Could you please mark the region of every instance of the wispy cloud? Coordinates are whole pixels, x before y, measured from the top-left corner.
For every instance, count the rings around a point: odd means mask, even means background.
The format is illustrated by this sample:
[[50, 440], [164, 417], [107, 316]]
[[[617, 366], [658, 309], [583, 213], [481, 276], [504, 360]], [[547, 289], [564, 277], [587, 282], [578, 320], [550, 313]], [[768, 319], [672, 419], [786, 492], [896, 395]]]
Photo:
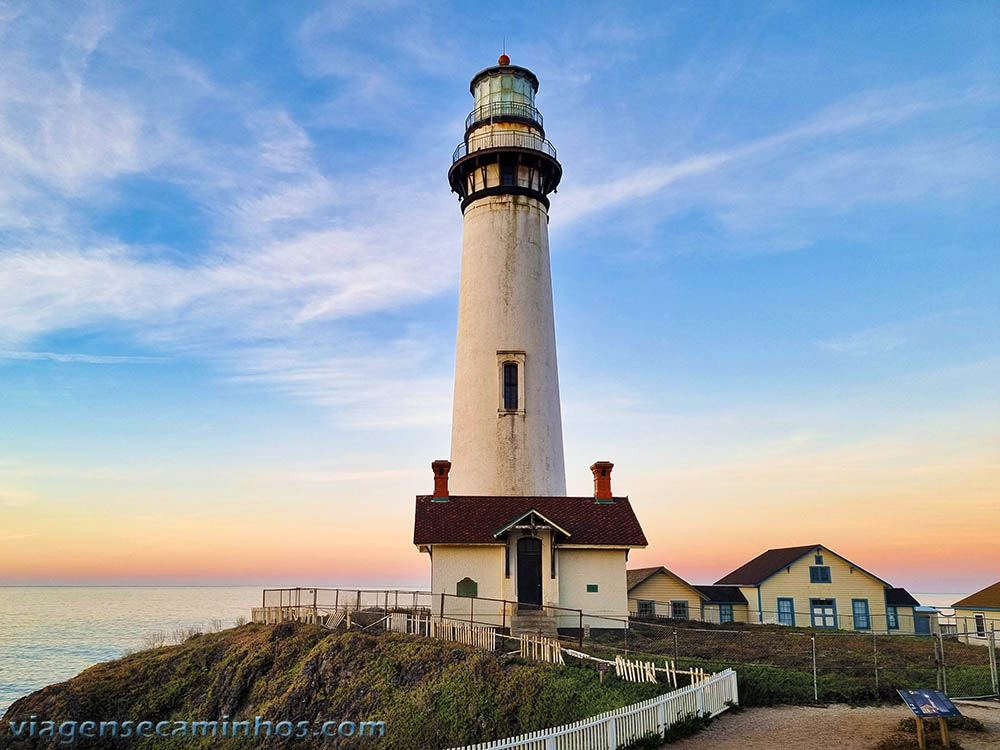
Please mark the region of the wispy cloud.
[[[401, 405], [431, 398], [441, 383], [422, 389], [403, 385], [398, 362], [311, 360], [310, 330], [338, 321], [399, 308], [431, 298], [456, 284], [459, 228], [454, 205], [443, 190], [428, 191], [424, 179], [426, 154], [402, 155], [390, 173], [343, 173], [322, 162], [308, 130], [286, 110], [246, 89], [225, 88], [196, 64], [151, 38], [140, 45], [122, 33], [113, 14], [81, 12], [48, 20], [65, 28], [60, 54], [49, 67], [29, 62], [26, 52], [43, 32], [40, 19], [22, 18], [1, 31], [7, 44], [0, 52], [0, 233], [6, 230], [0, 263], [0, 358], [102, 364], [158, 361], [162, 358], [34, 351], [28, 344], [56, 331], [114, 326], [148, 349], [206, 357], [244, 379], [325, 404], [344, 406], [370, 396], [386, 406], [391, 392]], [[91, 232], [79, 202], [111, 206], [127, 194], [120, 181], [140, 172], [184, 192], [204, 208], [211, 224], [207, 245], [196, 254], [183, 257]], [[322, 48], [324, 30], [337, 29], [366, 9], [331, 9], [302, 31], [313, 53]], [[97, 51], [136, 73], [134, 82], [107, 85], [90, 74], [88, 64]], [[228, 114], [232, 126], [206, 139], [193, 115], [207, 107]], [[391, 412], [373, 403], [364, 421], [391, 422]], [[391, 65], [382, 71], [392, 81], [399, 79]], [[338, 71], [349, 69], [348, 60], [337, 59]], [[411, 334], [400, 329], [398, 347]]]
[[965, 314], [965, 310], [951, 310], [923, 316], [908, 321], [888, 323], [817, 341], [816, 346], [821, 349], [833, 352], [858, 356], [872, 354], [886, 353], [900, 348], [920, 337], [929, 334], [944, 321]]
[[162, 357], [119, 355], [101, 355], [70, 353], [0, 350], [0, 359], [21, 360], [50, 361], [65, 363], [108, 364], [160, 363], [166, 360]]
[[0, 535], [0, 542], [9, 542], [21, 540], [31, 538], [39, 535], [36, 533], [23, 533], [19, 534]]
[[[153, 27], [120, 17], [126, 10], [14, 14], [0, 29], [0, 357], [100, 364], [157, 361], [162, 358], [55, 352], [45, 337], [57, 331], [113, 328], [133, 343], [167, 358], [183, 353], [209, 359], [237, 382], [257, 384], [342, 411], [351, 424], [441, 423], [451, 380], [435, 354], [451, 349], [451, 333], [407, 329], [405, 323], [372, 324], [363, 345], [349, 352], [315, 352], [317, 336], [355, 335], [377, 316], [423, 303], [456, 287], [461, 224], [453, 199], [427, 176], [442, 174], [457, 121], [449, 108], [467, 103], [427, 101], [428, 80], [453, 74], [457, 43], [435, 26], [433, 14], [391, 15], [398, 5], [333, 4], [286, 31], [296, 62], [310, 83], [330, 88], [322, 100], [297, 109], [250, 86], [217, 79], [217, 73], [164, 43]], [[992, 103], [993, 91], [921, 82], [908, 87], [859, 93], [764, 137], [731, 140], [731, 146], [659, 156], [639, 167], [595, 158], [594, 179], [575, 174], [553, 202], [553, 232], [588, 232], [588, 221], [622, 210], [629, 225], [664, 221], [682, 210], [704, 209], [727, 231], [742, 234], [741, 251], [794, 249], [808, 243], [813, 222], [797, 221], [797, 210], [846, 211], [854, 205], [964, 189], [996, 172], [996, 149], [972, 130], [935, 138], [915, 137], [890, 147], [879, 137], [948, 107]], [[128, 180], [136, 174], [180, 192], [205, 213], [204, 237], [184, 248], [132, 243], [94, 227], [92, 211], [121, 205], [129, 196]], [[654, 33], [637, 20], [611, 13], [606, 24], [590, 28], [596, 42], [629, 55], [636, 35]], [[705, 84], [716, 94], [731, 85], [748, 65], [749, 47], [740, 47]], [[568, 41], [566, 55], [543, 51], [555, 72], [580, 74], [586, 54]], [[885, 330], [881, 338], [831, 339], [826, 348], [858, 349], [893, 344]], [[386, 16], [385, 33], [358, 44], [358, 25]], [[576, 141], [598, 156], [604, 146], [582, 136]], [[370, 159], [355, 159], [354, 144], [378, 154]], [[97, 63], [119, 70], [119, 77], [99, 76]], [[42, 41], [52, 51], [41, 59], [30, 54]], [[208, 116], [225, 126], [206, 128], [199, 119]], [[353, 139], [359, 128], [372, 136], [367, 142]], [[752, 241], [763, 226], [767, 239]], [[611, 53], [595, 63], [607, 68]]]
[[17, 508], [26, 507], [33, 504], [35, 500], [34, 496], [26, 491], [18, 488], [6, 487], [0, 487], [0, 507], [11, 508]]
[[884, 325], [855, 332], [846, 335], [817, 342], [817, 347], [835, 352], [856, 355], [888, 352], [898, 348], [906, 343], [910, 338], [905, 326], [899, 325]]
[[362, 427], [404, 429], [422, 425], [443, 425], [450, 422], [451, 375], [434, 365], [435, 351], [426, 347], [421, 337], [397, 340], [377, 345], [370, 341], [354, 342], [347, 353], [336, 355], [319, 352], [314, 348], [291, 346], [280, 348], [249, 348], [237, 354], [239, 360], [231, 368], [241, 373], [233, 376], [234, 381], [242, 383], [263, 383], [280, 392], [308, 402], [335, 408], [343, 424]]
[[[983, 100], [982, 89], [952, 92], [911, 85], [897, 90], [872, 91], [829, 106], [803, 122], [776, 133], [733, 146], [630, 169], [625, 167], [620, 178], [575, 187], [571, 184], [562, 191], [557, 211], [561, 222], [584, 220], [632, 201], [656, 196], [678, 183], [683, 183], [685, 193], [672, 196], [687, 205], [695, 198], [724, 207], [739, 189], [755, 190], [754, 199], [773, 201], [775, 185], [785, 186], [784, 205], [793, 192], [799, 200], [825, 203], [832, 199], [871, 199], [880, 184], [892, 179], [899, 187], [890, 194], [879, 193], [883, 200], [924, 191], [945, 181], [953, 185], [959, 164], [964, 175], [980, 178], [993, 176], [1000, 155], [993, 146], [967, 143], [953, 138], [931, 142], [916, 140], [912, 146], [894, 146], [886, 150], [884, 143], [859, 149], [857, 141], [847, 144], [835, 140], [844, 135], [874, 135], [925, 114], [964, 104], [975, 104]], [[841, 184], [833, 197], [828, 189], [817, 194], [802, 190], [835, 174], [853, 182], [853, 193]], [[717, 177], [745, 166], [756, 170], [753, 185], [746, 184], [745, 173], [726, 186], [716, 180], [698, 185], [695, 178]], [[796, 161], [783, 163], [777, 176], [762, 168], [762, 163], [781, 162], [794, 155]], [[926, 175], [916, 183], [898, 174], [898, 168], [905, 168], [909, 178]], [[768, 189], [761, 190], [761, 178], [766, 179]], [[885, 170], [888, 160], [896, 170]], [[661, 213], [670, 211], [669, 206], [662, 206]]]

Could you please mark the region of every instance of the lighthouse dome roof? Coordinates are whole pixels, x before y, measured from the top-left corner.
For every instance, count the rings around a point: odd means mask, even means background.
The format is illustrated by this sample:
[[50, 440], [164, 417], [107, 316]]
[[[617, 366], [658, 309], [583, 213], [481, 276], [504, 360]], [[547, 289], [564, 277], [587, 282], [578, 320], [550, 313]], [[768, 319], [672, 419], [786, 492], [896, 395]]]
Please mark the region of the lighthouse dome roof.
[[503, 75], [512, 75], [525, 78], [530, 84], [534, 92], [537, 92], [539, 85], [538, 77], [530, 70], [520, 66], [508, 64], [502, 65], [498, 64], [484, 69], [477, 73], [470, 81], [470, 92], [475, 96], [477, 83], [485, 77], [493, 77]]

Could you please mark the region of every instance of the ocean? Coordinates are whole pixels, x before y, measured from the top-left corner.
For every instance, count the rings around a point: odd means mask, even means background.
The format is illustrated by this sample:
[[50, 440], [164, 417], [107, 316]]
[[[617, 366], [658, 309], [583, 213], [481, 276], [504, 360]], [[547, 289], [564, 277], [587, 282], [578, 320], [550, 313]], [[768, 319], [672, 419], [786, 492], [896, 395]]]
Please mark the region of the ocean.
[[232, 627], [239, 616], [249, 620], [251, 607], [259, 606], [262, 586], [213, 587], [189, 586], [109, 586], [37, 587], [0, 587], [0, 715], [17, 699], [46, 685], [71, 678], [93, 664], [122, 656], [125, 652], [147, 648], [147, 637], [159, 631], [170, 643], [173, 632], [192, 628], [204, 632], [219, 624], [224, 628]]
[[[0, 587], [0, 715], [18, 698], [49, 684], [66, 680], [93, 664], [122, 656], [125, 652], [148, 647], [147, 639], [154, 633], [163, 633], [169, 643], [174, 632], [193, 628], [204, 633], [217, 625], [232, 627], [239, 616], [249, 619], [251, 607], [259, 605], [262, 586], [203, 587], [179, 586], [42, 587]], [[913, 595], [923, 604], [946, 608], [966, 594], [920, 593]]]

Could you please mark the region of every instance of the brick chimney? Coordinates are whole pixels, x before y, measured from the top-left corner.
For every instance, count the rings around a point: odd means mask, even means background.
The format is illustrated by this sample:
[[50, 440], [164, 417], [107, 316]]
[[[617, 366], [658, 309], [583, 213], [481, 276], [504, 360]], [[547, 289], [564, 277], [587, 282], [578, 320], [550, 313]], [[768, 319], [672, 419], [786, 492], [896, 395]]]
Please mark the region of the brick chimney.
[[611, 488], [611, 474], [614, 464], [607, 461], [596, 461], [590, 468], [594, 476], [595, 497], [598, 501], [605, 500], [611, 500], [613, 496]]
[[448, 478], [452, 463], [447, 460], [434, 460], [431, 465], [434, 476], [434, 486], [433, 499], [446, 499], [449, 497]]

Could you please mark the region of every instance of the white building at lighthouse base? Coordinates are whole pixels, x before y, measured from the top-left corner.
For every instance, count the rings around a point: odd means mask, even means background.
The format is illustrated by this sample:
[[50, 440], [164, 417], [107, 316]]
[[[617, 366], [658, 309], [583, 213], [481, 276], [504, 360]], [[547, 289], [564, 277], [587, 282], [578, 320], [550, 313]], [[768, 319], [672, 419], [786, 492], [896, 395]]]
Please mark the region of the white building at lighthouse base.
[[646, 538], [627, 497], [613, 497], [610, 490], [611, 463], [601, 462], [594, 465], [596, 492], [591, 497], [527, 496], [474, 496], [450, 495], [447, 487], [448, 461], [434, 461], [435, 493], [416, 497], [414, 541], [419, 550], [430, 554], [433, 614], [450, 620], [490, 624], [517, 630], [571, 633], [583, 626], [593, 629], [621, 629], [627, 627], [628, 609], [626, 563], [630, 549], [646, 547]]

